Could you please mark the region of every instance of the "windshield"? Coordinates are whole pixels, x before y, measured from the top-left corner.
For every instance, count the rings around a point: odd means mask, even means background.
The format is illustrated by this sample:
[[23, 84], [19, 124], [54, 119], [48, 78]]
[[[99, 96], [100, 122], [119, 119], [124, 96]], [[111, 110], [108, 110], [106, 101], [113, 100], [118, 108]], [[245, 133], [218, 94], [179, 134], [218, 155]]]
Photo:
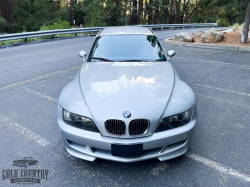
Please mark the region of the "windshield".
[[166, 57], [156, 36], [150, 35], [112, 35], [110, 36], [101, 36], [97, 37], [90, 52], [88, 59], [89, 62], [98, 61], [166, 61]]

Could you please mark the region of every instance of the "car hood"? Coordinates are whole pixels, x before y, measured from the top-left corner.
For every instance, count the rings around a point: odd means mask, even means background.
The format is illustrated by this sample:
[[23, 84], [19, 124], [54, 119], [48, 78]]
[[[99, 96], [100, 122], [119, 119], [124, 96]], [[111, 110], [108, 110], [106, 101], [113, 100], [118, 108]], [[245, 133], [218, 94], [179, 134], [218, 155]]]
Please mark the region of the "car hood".
[[[80, 85], [85, 99], [90, 111], [103, 135], [104, 133], [104, 122], [108, 119], [120, 119], [126, 122], [127, 126], [131, 119], [144, 118], [150, 120], [150, 128], [148, 131], [147, 135], [151, 134], [155, 129], [164, 111], [172, 92], [174, 81], [174, 72], [170, 62], [99, 62], [95, 63], [91, 62], [85, 62], [81, 68], [80, 77]], [[131, 112], [131, 117], [126, 119], [123, 115], [124, 110]]]

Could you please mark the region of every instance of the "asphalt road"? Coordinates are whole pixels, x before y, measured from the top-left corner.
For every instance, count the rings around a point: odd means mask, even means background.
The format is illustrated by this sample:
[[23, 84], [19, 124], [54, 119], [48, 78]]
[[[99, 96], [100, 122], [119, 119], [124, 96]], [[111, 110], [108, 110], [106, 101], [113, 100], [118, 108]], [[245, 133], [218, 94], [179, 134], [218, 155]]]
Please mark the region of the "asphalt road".
[[[70, 156], [63, 147], [56, 121], [56, 114], [57, 100], [63, 87], [71, 81], [82, 63], [82, 59], [78, 57], [78, 52], [82, 50], [89, 51], [94, 38], [88, 37], [71, 39], [0, 49], [0, 170], [15, 169], [12, 165], [13, 161], [28, 156], [34, 157], [38, 161], [37, 165], [28, 167], [29, 170], [37, 168], [49, 170], [48, 179], [42, 179], [40, 183], [33, 186], [250, 186], [250, 114], [250, 53], [245, 52], [225, 51], [172, 46], [163, 44], [165, 51], [172, 49], [176, 50], [177, 54], [171, 61], [183, 80], [191, 86], [196, 94], [198, 107], [198, 122], [190, 149], [186, 155], [169, 161], [161, 162], [156, 159], [135, 163], [126, 164], [97, 159], [94, 163]], [[162, 42], [166, 38], [173, 37], [179, 30], [155, 31]], [[10, 180], [0, 178], [0, 186], [15, 186], [15, 184], [10, 184]], [[201, 29], [186, 29], [181, 31], [193, 32]]]

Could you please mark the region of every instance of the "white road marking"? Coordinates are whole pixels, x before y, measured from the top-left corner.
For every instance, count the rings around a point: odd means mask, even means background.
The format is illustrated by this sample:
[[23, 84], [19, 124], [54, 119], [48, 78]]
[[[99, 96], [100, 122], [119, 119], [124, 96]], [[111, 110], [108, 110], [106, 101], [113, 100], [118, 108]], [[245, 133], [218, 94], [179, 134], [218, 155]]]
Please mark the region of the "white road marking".
[[0, 88], [0, 92], [2, 90], [11, 89], [15, 87], [21, 86], [23, 85], [32, 83], [38, 81], [52, 77], [56, 76], [72, 71], [76, 70], [80, 68], [80, 66], [76, 66], [74, 67], [62, 70], [48, 74], [41, 76], [31, 79], [21, 82], [10, 85], [3, 87]]
[[51, 143], [47, 140], [34, 132], [31, 130], [13, 121], [6, 117], [0, 117], [0, 120], [4, 121], [7, 124], [11, 126], [16, 129], [16, 130], [20, 132], [30, 139], [38, 144], [43, 147], [45, 147], [49, 145], [51, 145]]
[[201, 86], [215, 90], [226, 91], [224, 92], [234, 93], [239, 95], [250, 96], [250, 94], [242, 92], [232, 91], [234, 90], [228, 90], [216, 87], [214, 87], [206, 85], [198, 84], [194, 84], [197, 86]]
[[25, 88], [24, 90], [28, 92], [36, 95], [40, 97], [44, 98], [53, 102], [59, 103], [58, 102], [58, 100], [56, 99], [41, 93], [33, 90], [29, 88]]
[[218, 163], [211, 160], [205, 158], [196, 154], [190, 153], [188, 153], [185, 155], [192, 159], [197, 161], [214, 169], [218, 171], [226, 174], [229, 175], [233, 176], [245, 181], [250, 182], [250, 175], [245, 174], [233, 169], [222, 165]]

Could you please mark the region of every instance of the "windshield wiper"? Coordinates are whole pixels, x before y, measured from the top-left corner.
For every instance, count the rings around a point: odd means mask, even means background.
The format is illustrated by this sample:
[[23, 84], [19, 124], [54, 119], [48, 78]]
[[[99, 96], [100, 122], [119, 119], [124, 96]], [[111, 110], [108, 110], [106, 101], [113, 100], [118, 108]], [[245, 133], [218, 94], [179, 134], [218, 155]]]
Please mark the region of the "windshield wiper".
[[94, 59], [96, 59], [109, 62], [114, 62], [114, 61], [109, 59], [98, 57], [93, 57], [89, 60]]
[[133, 60], [123, 60], [118, 62], [149, 62], [145, 60], [135, 60], [131, 59]]

